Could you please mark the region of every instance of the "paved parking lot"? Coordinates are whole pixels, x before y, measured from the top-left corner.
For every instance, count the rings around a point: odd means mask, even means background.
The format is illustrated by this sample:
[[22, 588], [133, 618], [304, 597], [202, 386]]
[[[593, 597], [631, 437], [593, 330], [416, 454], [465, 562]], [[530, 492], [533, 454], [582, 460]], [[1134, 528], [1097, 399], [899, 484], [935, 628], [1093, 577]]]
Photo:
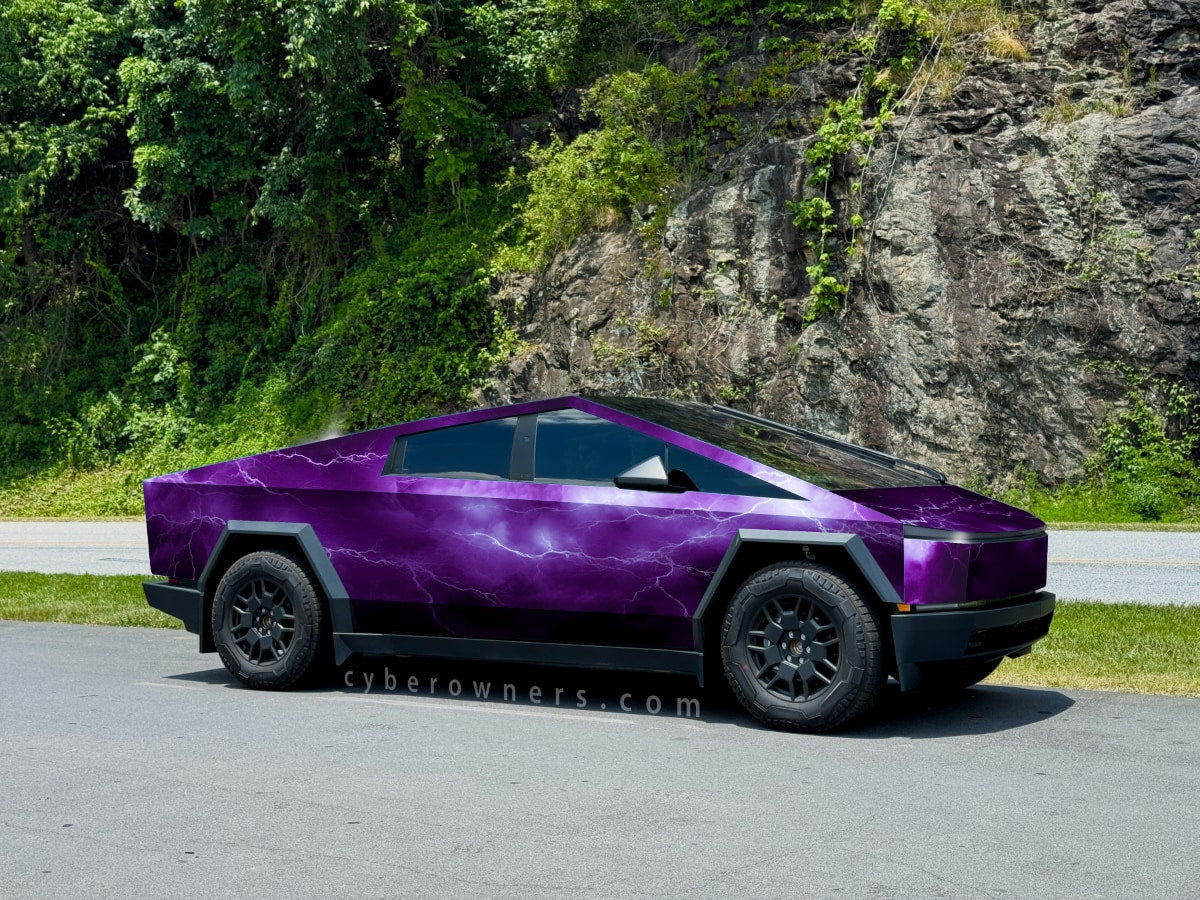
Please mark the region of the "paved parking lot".
[[[701, 694], [688, 680], [393, 660], [372, 669], [353, 666], [328, 688], [282, 695], [234, 688], [213, 656], [197, 655], [194, 636], [171, 631], [0, 622], [0, 884], [6, 897], [244, 895], [252, 892], [296, 896], [672, 896], [700, 894], [883, 897], [1195, 897], [1200, 874], [1195, 835], [1200, 832], [1200, 700], [986, 686], [940, 706], [893, 693], [877, 721], [850, 735], [816, 737], [763, 731], [717, 693]], [[475, 683], [491, 683], [488, 699], [475, 699]]]

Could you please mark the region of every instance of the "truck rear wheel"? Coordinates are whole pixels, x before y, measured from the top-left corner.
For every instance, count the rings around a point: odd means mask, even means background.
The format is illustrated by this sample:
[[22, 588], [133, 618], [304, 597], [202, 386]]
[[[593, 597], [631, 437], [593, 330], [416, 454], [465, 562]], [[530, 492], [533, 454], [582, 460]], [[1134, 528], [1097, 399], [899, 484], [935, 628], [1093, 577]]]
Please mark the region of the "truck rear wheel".
[[326, 613], [308, 570], [300, 560], [286, 552], [260, 551], [244, 556], [233, 563], [225, 573], [217, 587], [212, 610], [212, 630], [218, 653], [226, 668], [242, 683], [250, 687], [277, 690], [291, 687], [316, 669], [323, 647], [322, 635], [327, 628]]

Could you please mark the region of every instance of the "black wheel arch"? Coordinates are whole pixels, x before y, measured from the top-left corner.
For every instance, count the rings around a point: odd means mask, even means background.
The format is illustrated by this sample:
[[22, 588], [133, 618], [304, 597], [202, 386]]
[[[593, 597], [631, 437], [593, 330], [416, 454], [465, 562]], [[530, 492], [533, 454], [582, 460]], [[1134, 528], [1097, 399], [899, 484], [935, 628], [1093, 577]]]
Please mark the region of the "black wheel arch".
[[[824, 564], [835, 568], [862, 590], [864, 596], [880, 608], [884, 623], [901, 598], [859, 536], [851, 533], [833, 533], [739, 529], [714, 575], [693, 619], [695, 646], [707, 660], [720, 660], [720, 645], [721, 624], [729, 602], [742, 583], [768, 565], [791, 560]], [[892, 654], [889, 629], [885, 629], [886, 653]]]
[[276, 550], [296, 554], [306, 563], [324, 602], [328, 607], [334, 632], [353, 632], [352, 613], [347, 592], [328, 555], [311, 525], [306, 523], [293, 523], [229, 520], [222, 530], [197, 583], [202, 599], [200, 643], [200, 652], [215, 652], [216, 647], [211, 624], [212, 608], [217, 587], [223, 574], [235, 561], [252, 552]]

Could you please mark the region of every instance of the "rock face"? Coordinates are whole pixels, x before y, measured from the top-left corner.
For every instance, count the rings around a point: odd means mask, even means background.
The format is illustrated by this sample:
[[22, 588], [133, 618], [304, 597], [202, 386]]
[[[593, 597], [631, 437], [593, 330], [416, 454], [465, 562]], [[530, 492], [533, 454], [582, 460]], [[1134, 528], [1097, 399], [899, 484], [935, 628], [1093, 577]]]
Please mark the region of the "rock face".
[[[804, 196], [809, 172], [803, 153], [813, 137], [753, 140], [719, 163], [711, 179], [682, 200], [652, 238], [633, 225], [581, 238], [536, 279], [508, 287], [519, 336], [528, 343], [486, 393], [493, 402], [588, 390], [641, 393], [723, 402], [939, 466], [958, 478], [994, 478], [1022, 463], [1054, 480], [1073, 475], [1096, 446], [1097, 427], [1125, 401], [1124, 367], [1200, 385], [1200, 4], [1167, 0], [1080, 1], [1047, 4], [1021, 37], [1031, 53], [1026, 61], [975, 58], [943, 100], [932, 90], [890, 122], [863, 173], [841, 171], [831, 184], [842, 237], [859, 251], [842, 262], [852, 287], [841, 310], [802, 328], [811, 253], [786, 203]], [[793, 101], [798, 118], [817, 116], [828, 96], [844, 96], [845, 71], [831, 67], [799, 75]], [[850, 228], [855, 212], [865, 225]]]

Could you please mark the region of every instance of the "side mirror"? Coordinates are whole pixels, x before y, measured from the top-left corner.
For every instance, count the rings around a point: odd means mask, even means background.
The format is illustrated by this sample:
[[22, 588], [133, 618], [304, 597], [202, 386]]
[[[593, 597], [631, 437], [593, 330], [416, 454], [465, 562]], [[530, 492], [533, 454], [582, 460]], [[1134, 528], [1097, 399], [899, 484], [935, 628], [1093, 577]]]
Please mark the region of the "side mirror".
[[614, 479], [615, 486], [626, 489], [679, 492], [686, 490], [684, 486], [674, 483], [666, 471], [661, 457], [656, 455], [648, 458], [619, 474]]

